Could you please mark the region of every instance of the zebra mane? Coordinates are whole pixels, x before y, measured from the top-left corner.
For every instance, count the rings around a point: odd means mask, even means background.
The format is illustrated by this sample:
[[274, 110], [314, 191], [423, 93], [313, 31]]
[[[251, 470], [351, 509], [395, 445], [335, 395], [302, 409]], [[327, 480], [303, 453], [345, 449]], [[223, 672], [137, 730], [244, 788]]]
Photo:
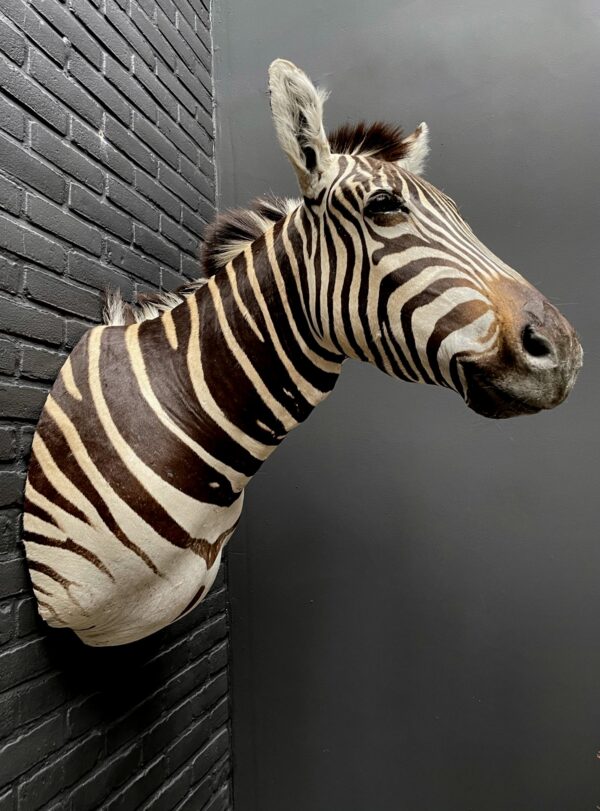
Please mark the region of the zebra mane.
[[300, 205], [300, 201], [293, 198], [281, 198], [274, 195], [269, 195], [254, 199], [248, 208], [229, 210], [218, 216], [213, 224], [208, 227], [205, 234], [205, 241], [202, 254], [204, 275], [211, 277], [264, 233], [275, 223], [294, 210]]
[[278, 221], [296, 208], [301, 202], [293, 198], [279, 198], [275, 194], [253, 199], [248, 208], [228, 210], [217, 216], [216, 220], [206, 229], [199, 268], [201, 275], [198, 279], [187, 283], [170, 292], [137, 293], [137, 301], [130, 303], [124, 301], [119, 290], [106, 292], [103, 320], [106, 325], [123, 326], [141, 322], [158, 317], [177, 306], [206, 283], [209, 279]]
[[406, 142], [402, 128], [396, 125], [378, 122], [368, 125], [363, 121], [355, 125], [345, 124], [328, 134], [328, 138], [332, 152], [338, 154], [360, 155], [375, 158], [386, 161], [395, 162], [406, 156], [410, 150], [410, 143]]

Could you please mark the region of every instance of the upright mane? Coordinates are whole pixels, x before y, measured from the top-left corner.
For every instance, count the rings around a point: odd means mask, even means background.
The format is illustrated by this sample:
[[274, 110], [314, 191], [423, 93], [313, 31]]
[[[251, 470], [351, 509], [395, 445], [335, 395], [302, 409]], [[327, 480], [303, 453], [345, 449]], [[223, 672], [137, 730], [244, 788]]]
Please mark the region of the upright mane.
[[328, 138], [332, 152], [339, 154], [349, 154], [357, 156], [369, 157], [392, 162], [398, 161], [407, 155], [410, 149], [410, 144], [406, 141], [402, 128], [396, 125], [380, 122], [375, 122], [368, 125], [363, 121], [355, 125], [345, 124], [328, 134]]
[[[126, 325], [154, 318], [180, 304], [248, 246], [262, 235], [276, 222], [298, 207], [300, 200], [293, 198], [282, 198], [271, 194], [253, 200], [248, 207], [228, 210], [218, 215], [213, 223], [207, 226], [199, 264], [199, 278], [183, 285], [172, 292], [140, 293], [134, 303], [124, 302], [118, 290], [107, 293], [104, 311], [104, 323], [111, 325]], [[406, 156], [410, 148], [401, 127], [377, 121], [368, 125], [363, 121], [355, 125], [345, 124], [329, 133], [328, 138], [333, 153], [377, 158], [386, 161], [396, 161]]]

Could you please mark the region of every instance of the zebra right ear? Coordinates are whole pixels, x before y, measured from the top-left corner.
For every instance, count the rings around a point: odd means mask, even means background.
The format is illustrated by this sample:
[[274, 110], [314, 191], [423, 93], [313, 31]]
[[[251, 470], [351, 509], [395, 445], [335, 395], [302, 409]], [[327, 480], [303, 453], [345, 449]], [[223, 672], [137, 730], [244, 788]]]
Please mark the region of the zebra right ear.
[[277, 58], [269, 67], [269, 86], [272, 112], [274, 124], [279, 143], [294, 167], [302, 193], [307, 197], [315, 197], [320, 190], [323, 174], [331, 163], [331, 151], [323, 125], [323, 104], [327, 96], [326, 91], [316, 88], [306, 74], [289, 61]]

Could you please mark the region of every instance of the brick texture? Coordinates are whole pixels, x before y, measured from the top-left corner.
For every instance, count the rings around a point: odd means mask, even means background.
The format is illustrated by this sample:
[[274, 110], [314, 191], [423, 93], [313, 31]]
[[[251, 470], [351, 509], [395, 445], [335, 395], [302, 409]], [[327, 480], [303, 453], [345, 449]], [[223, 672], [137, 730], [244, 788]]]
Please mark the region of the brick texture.
[[197, 256], [204, 225], [214, 215], [213, 113], [209, 0], [4, 0], [0, 4], [0, 811], [132, 809], [213, 811], [231, 809], [228, 677], [228, 622], [225, 566], [207, 600], [178, 624], [136, 644], [114, 649], [86, 649], [71, 632], [51, 630], [38, 619], [20, 543], [22, 492], [34, 427], [49, 389], [68, 353], [84, 332], [101, 318], [102, 290], [119, 287], [128, 298], [145, 289], [169, 289], [199, 274]]

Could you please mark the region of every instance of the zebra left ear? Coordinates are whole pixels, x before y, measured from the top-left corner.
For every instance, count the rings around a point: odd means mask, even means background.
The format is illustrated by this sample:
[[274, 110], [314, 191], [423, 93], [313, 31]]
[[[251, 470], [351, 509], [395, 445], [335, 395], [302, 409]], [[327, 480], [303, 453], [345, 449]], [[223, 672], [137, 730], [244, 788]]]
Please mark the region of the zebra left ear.
[[307, 197], [315, 197], [320, 189], [323, 174], [331, 162], [331, 150], [323, 125], [323, 104], [327, 96], [327, 92], [315, 87], [307, 75], [292, 63], [283, 59], [276, 59], [269, 67], [269, 86], [273, 119], [279, 143], [294, 167], [302, 193]]
[[410, 135], [403, 139], [403, 143], [407, 148], [407, 153], [403, 158], [397, 161], [398, 165], [414, 174], [420, 175], [423, 173], [426, 159], [429, 153], [429, 130], [426, 123], [422, 122]]

